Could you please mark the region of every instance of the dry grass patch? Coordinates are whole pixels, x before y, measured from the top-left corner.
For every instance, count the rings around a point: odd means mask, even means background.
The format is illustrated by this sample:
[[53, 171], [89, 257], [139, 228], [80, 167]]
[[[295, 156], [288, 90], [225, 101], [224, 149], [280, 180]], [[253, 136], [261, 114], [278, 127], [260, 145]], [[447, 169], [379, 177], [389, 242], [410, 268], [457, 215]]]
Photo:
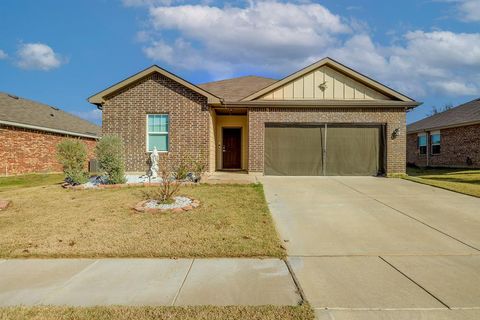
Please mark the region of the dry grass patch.
[[457, 192], [473, 196], [480, 197], [480, 170], [451, 169], [417, 168], [408, 168], [407, 171], [408, 175], [405, 179], [412, 181], [429, 185]]
[[311, 308], [307, 305], [300, 306], [234, 306], [222, 307], [206, 306], [184, 307], [126, 307], [122, 306], [82, 308], [78, 307], [18, 307], [0, 308], [0, 319], [18, 320], [22, 319], [41, 320], [105, 320], [109, 319], [122, 320], [132, 319], [139, 320], [167, 319], [198, 320], [227, 320], [238, 319], [261, 320], [314, 320], [314, 314]]
[[131, 208], [142, 199], [142, 188], [131, 188], [100, 190], [66, 190], [57, 185], [39, 187], [8, 190], [1, 193], [2, 198], [13, 200], [13, 204], [8, 210], [0, 214], [0, 257], [7, 258], [32, 257], [259, 257], [264, 256], [283, 257], [285, 252], [280, 243], [260, 185], [197, 185], [182, 188], [181, 194], [200, 200], [201, 206], [192, 211], [179, 213], [170, 212], [154, 214], [136, 214]]

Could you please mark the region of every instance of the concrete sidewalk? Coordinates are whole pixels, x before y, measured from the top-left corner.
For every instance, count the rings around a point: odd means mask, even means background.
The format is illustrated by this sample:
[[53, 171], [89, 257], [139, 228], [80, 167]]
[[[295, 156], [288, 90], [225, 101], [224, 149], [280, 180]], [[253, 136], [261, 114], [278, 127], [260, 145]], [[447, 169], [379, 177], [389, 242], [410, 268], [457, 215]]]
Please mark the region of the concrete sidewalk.
[[81, 306], [108, 305], [160, 305], [164, 306], [199, 305], [295, 305], [301, 300], [292, 277], [284, 261], [277, 259], [103, 259], [35, 259], [17, 260], [0, 260], [0, 306], [25, 305], [58, 305]]

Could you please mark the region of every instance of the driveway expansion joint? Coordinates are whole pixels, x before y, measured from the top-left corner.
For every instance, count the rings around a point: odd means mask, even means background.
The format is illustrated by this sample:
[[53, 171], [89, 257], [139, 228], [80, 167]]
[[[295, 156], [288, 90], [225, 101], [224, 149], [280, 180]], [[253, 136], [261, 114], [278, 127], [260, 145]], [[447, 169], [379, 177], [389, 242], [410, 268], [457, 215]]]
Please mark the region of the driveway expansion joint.
[[447, 308], [451, 310], [450, 306], [449, 306], [439, 298], [437, 297], [432, 293], [424, 287], [407, 275], [399, 269], [382, 257], [380, 256], [377, 257], [387, 264], [402, 275], [420, 288], [436, 300]]
[[[291, 276], [295, 286], [296, 286], [298, 294], [299, 294], [302, 301], [302, 303], [304, 303], [308, 301], [304, 292], [297, 277], [292, 268], [288, 260], [286, 259], [283, 260]], [[288, 255], [287, 259], [289, 257]]]

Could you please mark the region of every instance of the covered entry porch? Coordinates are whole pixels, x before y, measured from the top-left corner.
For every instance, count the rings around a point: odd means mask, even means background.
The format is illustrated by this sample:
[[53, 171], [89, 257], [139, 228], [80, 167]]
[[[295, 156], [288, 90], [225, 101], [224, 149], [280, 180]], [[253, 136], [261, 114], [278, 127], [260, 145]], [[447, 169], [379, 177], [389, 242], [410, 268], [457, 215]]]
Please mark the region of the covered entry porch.
[[248, 126], [248, 116], [246, 108], [216, 108], [212, 114], [214, 133], [214, 145], [215, 151], [214, 153], [215, 171], [248, 171], [248, 141], [249, 137]]

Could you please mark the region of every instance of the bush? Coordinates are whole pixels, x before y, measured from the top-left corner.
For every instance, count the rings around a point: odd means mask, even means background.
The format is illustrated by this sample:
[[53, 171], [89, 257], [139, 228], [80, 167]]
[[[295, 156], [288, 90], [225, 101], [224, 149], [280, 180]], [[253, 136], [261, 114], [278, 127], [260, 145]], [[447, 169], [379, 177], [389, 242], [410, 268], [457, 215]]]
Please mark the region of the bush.
[[189, 178], [189, 174], [193, 174], [197, 177], [199, 178], [205, 171], [205, 166], [203, 162], [199, 160], [193, 160], [189, 157], [187, 157], [175, 168], [174, 173], [176, 179], [180, 180], [184, 180], [188, 178]]
[[86, 146], [83, 142], [78, 139], [63, 139], [57, 146], [57, 155], [58, 161], [63, 165], [63, 171], [65, 175], [65, 180], [70, 183], [75, 185], [84, 183], [88, 181], [88, 174], [85, 170], [85, 166], [87, 159], [87, 150]]
[[98, 163], [101, 170], [104, 171], [107, 176], [107, 183], [112, 184], [120, 184], [126, 182], [125, 176], [124, 153], [124, 149], [122, 139], [116, 136], [104, 136], [99, 141], [96, 146], [95, 152]]

